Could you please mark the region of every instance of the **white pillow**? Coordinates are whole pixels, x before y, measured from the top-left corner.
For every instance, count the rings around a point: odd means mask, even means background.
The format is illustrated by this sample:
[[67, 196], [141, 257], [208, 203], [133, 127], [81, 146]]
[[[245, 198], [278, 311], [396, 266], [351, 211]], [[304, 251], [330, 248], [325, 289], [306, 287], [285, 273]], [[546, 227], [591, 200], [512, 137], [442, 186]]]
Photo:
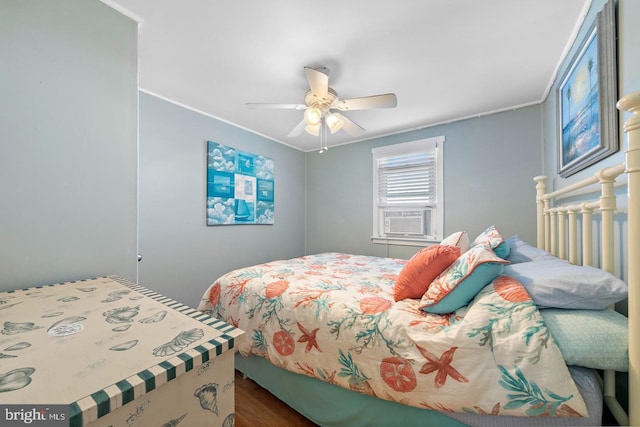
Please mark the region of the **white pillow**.
[[504, 274], [514, 277], [523, 284], [527, 291], [539, 308], [556, 308], [601, 310], [628, 297], [628, 287], [626, 283], [609, 273], [594, 267], [573, 265], [567, 261], [556, 258], [556, 259], [520, 263], [504, 266]]

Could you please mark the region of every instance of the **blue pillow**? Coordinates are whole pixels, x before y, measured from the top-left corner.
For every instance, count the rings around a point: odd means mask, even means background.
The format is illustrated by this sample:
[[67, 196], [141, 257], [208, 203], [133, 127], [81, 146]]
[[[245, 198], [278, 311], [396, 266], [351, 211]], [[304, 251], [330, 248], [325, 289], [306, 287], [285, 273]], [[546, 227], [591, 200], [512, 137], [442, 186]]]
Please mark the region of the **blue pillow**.
[[508, 261], [502, 259], [486, 246], [481, 245], [472, 248], [463, 254], [431, 283], [421, 300], [420, 306], [422, 310], [431, 313], [442, 314], [451, 313], [468, 304], [478, 292], [502, 273], [504, 266]]
[[558, 258], [546, 251], [533, 246], [520, 239], [519, 236], [516, 235], [511, 237], [506, 241], [510, 248], [510, 253], [506, 259], [512, 263], [512, 264], [526, 262], [548, 260]]
[[533, 300], [539, 308], [552, 308], [602, 310], [628, 297], [628, 287], [626, 283], [608, 272], [594, 267], [573, 265], [567, 261], [556, 258], [548, 260], [518, 263], [505, 266], [504, 273], [515, 278], [522, 283]]
[[545, 309], [540, 312], [562, 354], [567, 365], [574, 365], [603, 370], [609, 369], [622, 372], [628, 372], [628, 319], [621, 314], [611, 309], [599, 310], [579, 310]]

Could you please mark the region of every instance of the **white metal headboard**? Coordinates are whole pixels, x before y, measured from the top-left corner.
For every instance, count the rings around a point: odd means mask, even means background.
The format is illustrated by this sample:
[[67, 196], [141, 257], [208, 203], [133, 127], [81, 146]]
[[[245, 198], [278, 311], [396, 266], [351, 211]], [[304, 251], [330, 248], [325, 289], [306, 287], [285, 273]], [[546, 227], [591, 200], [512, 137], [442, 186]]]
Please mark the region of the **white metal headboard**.
[[[617, 179], [627, 173], [627, 212], [628, 236], [624, 239], [628, 249], [628, 276], [629, 294], [628, 301], [629, 335], [629, 414], [625, 413], [615, 396], [615, 371], [604, 372], [604, 400], [620, 425], [640, 426], [640, 341], [640, 91], [621, 98], [617, 105], [621, 111], [629, 111], [633, 113], [624, 126], [628, 141], [625, 163], [599, 170], [594, 176], [547, 194], [546, 176], [536, 176], [537, 230], [537, 246], [575, 264], [594, 265], [593, 215], [597, 211], [601, 217], [600, 228], [600, 268], [613, 273], [615, 268], [614, 216], [617, 208], [614, 187]], [[557, 200], [574, 195], [596, 184], [600, 185], [599, 196], [596, 200], [556, 206]], [[583, 227], [578, 231], [579, 217]]]
[[[600, 249], [601, 259], [601, 269], [614, 273], [614, 237], [613, 230], [616, 207], [616, 197], [614, 193], [614, 187], [616, 179], [625, 172], [625, 163], [616, 166], [600, 170], [596, 175], [551, 193], [546, 193], [546, 176], [535, 177], [537, 194], [537, 245], [562, 259], [566, 259], [577, 265], [580, 261], [578, 249], [580, 236], [582, 245], [582, 265], [594, 265], [593, 256], [593, 244], [592, 221], [594, 212], [598, 210], [602, 217], [602, 244]], [[552, 202], [562, 196], [566, 196], [596, 183], [600, 183], [600, 196], [597, 200], [553, 207]], [[582, 234], [578, 234], [578, 218], [582, 215]]]

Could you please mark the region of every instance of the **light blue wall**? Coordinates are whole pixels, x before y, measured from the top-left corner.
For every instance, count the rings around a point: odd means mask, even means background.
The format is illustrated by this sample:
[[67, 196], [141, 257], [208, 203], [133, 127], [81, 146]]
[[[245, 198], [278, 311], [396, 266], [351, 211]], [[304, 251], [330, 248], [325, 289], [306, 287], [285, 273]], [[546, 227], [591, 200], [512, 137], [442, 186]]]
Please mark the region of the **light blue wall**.
[[445, 236], [459, 230], [467, 230], [472, 239], [493, 223], [506, 236], [517, 234], [527, 241], [535, 242], [535, 184], [532, 179], [542, 171], [541, 132], [541, 111], [539, 105], [437, 126], [425, 129], [333, 148], [322, 154], [307, 153], [307, 253], [337, 251], [408, 258], [419, 248], [403, 246], [375, 244], [371, 243], [373, 202], [371, 148], [442, 135], [446, 138], [444, 145], [444, 170]]
[[[618, 49], [618, 72], [619, 94], [622, 96], [640, 90], [640, 27], [638, 24], [640, 17], [640, 3], [636, 0], [618, 0], [618, 34], [619, 38]], [[630, 117], [630, 113], [626, 113], [621, 119], [621, 122]]]
[[[139, 140], [140, 170], [139, 174], [140, 190], [140, 252], [143, 258], [139, 265], [139, 283], [176, 300], [195, 307], [209, 285], [219, 276], [234, 269], [277, 259], [297, 257], [304, 254], [304, 224], [305, 176], [304, 153], [148, 94], [140, 93], [140, 135]], [[275, 162], [275, 225], [248, 225], [206, 226], [205, 219], [206, 196], [206, 140], [272, 158]]]
[[0, 7], [0, 291], [112, 274], [136, 280], [136, 193], [137, 41], [137, 24], [100, 2], [83, 0], [2, 0]]

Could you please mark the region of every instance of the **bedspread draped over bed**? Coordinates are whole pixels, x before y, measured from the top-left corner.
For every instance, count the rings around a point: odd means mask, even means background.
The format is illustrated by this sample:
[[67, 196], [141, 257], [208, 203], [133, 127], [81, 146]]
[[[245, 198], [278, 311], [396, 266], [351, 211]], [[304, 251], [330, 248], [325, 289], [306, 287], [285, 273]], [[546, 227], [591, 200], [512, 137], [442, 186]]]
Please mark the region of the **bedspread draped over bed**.
[[216, 280], [205, 293], [198, 309], [228, 322], [245, 331], [248, 338], [239, 347], [240, 353], [257, 355], [284, 369], [380, 398], [413, 406], [441, 411], [500, 415], [581, 417], [587, 414], [584, 402], [540, 313], [521, 284], [509, 276], [501, 275], [482, 290], [469, 305], [451, 314], [441, 315], [426, 313], [419, 309], [419, 300], [407, 299], [394, 303], [393, 290], [395, 279], [407, 260], [335, 253], [325, 253], [263, 264], [230, 272]]

